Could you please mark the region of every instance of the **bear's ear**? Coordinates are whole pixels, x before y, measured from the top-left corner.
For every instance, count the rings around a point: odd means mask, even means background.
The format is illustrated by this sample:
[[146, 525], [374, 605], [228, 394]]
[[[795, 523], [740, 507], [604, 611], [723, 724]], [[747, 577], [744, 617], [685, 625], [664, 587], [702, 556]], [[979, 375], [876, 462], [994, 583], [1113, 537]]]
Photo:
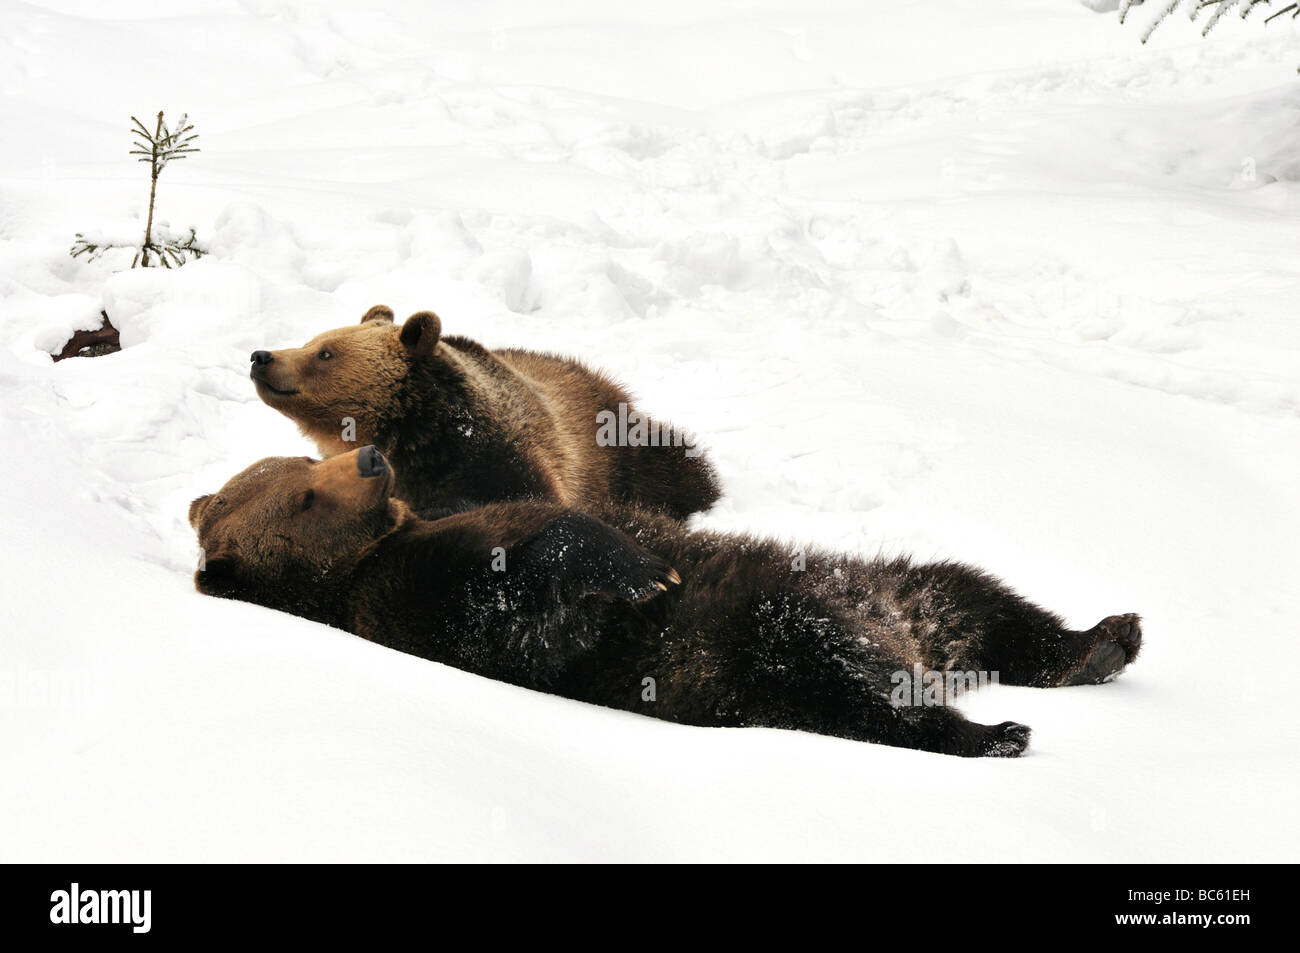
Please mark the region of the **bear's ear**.
[[192, 528], [197, 529], [197, 525], [202, 516], [204, 510], [213, 497], [213, 494], [206, 494], [192, 501], [189, 507], [188, 516], [188, 520]]
[[394, 313], [391, 309], [384, 305], [375, 305], [368, 310], [362, 318], [360, 323], [364, 325], [369, 322], [376, 321], [390, 324], [394, 322]]
[[401, 341], [411, 356], [422, 357], [431, 354], [436, 346], [441, 332], [441, 322], [437, 315], [429, 311], [423, 311], [411, 315], [404, 324], [399, 335]]

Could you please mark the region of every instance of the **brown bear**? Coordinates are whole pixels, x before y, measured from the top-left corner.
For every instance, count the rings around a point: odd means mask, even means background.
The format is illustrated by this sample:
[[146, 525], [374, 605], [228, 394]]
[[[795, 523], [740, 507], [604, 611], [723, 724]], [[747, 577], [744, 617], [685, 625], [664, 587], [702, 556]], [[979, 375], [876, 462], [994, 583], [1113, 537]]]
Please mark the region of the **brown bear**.
[[392, 495], [397, 478], [377, 449], [370, 446], [320, 463], [307, 458], [267, 458], [234, 477], [217, 493], [194, 500], [188, 515], [207, 557], [194, 580], [202, 593], [253, 602], [342, 628], [374, 642], [484, 676], [575, 699], [693, 725], [786, 728], [963, 756], [1017, 756], [1025, 749], [1030, 730], [1021, 724], [973, 724], [947, 704], [952, 695], [994, 673], [1002, 683], [1047, 687], [1108, 681], [1136, 658], [1142, 637], [1137, 615], [1110, 616], [1087, 631], [1069, 631], [1060, 618], [1028, 602], [985, 573], [957, 563], [915, 564], [908, 559], [868, 560], [809, 549], [794, 556], [777, 542], [744, 536], [692, 531], [661, 514], [608, 504], [598, 516], [539, 501], [495, 504], [426, 522]]
[[442, 337], [440, 319], [430, 311], [414, 314], [398, 329], [389, 308], [375, 305], [357, 325], [322, 333], [300, 348], [253, 352], [250, 375], [262, 400], [297, 423], [325, 458], [373, 443], [389, 456], [401, 475], [397, 495], [418, 509], [452, 500], [480, 503], [521, 499], [547, 500], [586, 510], [611, 500], [662, 511], [678, 520], [710, 506], [720, 496], [716, 476], [690, 435], [640, 414], [625, 391], [607, 376], [558, 355], [518, 350], [490, 351], [465, 337]]

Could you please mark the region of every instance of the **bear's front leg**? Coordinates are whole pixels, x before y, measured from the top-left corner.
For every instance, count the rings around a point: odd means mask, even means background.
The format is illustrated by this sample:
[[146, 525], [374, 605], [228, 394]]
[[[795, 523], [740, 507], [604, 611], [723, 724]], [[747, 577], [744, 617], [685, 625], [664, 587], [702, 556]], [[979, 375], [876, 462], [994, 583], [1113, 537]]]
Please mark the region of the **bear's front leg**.
[[680, 576], [664, 559], [645, 549], [624, 534], [588, 514], [569, 511], [548, 520], [539, 530], [506, 547], [495, 547], [492, 567], [477, 574], [468, 591], [473, 627], [492, 648], [506, 680], [545, 689], [577, 659], [613, 633], [626, 640], [630, 631], [658, 627], [672, 608], [665, 596], [682, 582]]
[[679, 575], [665, 560], [643, 548], [625, 534], [594, 517], [580, 512], [568, 512], [550, 521], [536, 534], [515, 547], [510, 557], [522, 573], [534, 580], [536, 595], [550, 603], [548, 610], [561, 610], [588, 596], [637, 604], [659, 597], [681, 582]]

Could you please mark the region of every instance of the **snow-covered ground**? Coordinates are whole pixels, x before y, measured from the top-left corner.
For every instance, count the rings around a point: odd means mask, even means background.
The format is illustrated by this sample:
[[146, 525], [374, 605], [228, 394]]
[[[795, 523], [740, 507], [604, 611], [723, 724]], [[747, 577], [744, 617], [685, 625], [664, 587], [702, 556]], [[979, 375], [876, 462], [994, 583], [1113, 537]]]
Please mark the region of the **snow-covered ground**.
[[[0, 0], [0, 762], [0, 860], [472, 859], [1297, 860], [1295, 810], [1300, 429], [1300, 33], [1288, 18], [1269, 25], [1226, 18], [1206, 41], [1178, 15], [1140, 46], [1141, 26], [1075, 0], [520, 2], [381, 2]], [[870, 553], [904, 551], [976, 561], [1083, 628], [1110, 612], [1142, 611], [1148, 644], [1138, 665], [1110, 686], [1043, 691], [994, 686], [965, 703], [973, 719], [1030, 723], [1034, 741], [1023, 760], [963, 760], [785, 732], [688, 729], [527, 692], [401, 655], [299, 619], [196, 595], [186, 503], [262, 455], [312, 452], [289, 422], [259, 403], [247, 380], [247, 355], [353, 321], [373, 303], [439, 311], [446, 329], [487, 343], [564, 350], [616, 372], [649, 407], [706, 437], [728, 493], [703, 525], [761, 531]], [[129, 270], [129, 251], [89, 264], [67, 254], [76, 231], [133, 237], [143, 231], [148, 176], [128, 155], [128, 116], [193, 118], [203, 152], [163, 173], [157, 217], [197, 233], [212, 255], [177, 272]], [[54, 364], [48, 354], [105, 308], [122, 332], [122, 353]]]

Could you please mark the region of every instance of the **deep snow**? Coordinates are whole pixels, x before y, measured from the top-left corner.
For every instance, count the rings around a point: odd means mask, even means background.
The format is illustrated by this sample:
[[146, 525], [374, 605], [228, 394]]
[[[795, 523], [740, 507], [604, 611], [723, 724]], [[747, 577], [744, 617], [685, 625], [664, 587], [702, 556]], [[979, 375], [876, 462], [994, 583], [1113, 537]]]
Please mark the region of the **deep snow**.
[[[1074, 0], [897, 0], [888, 4], [721, 2], [483, 4], [293, 2], [156, 3], [0, 2], [0, 510], [1, 514], [0, 860], [472, 859], [1295, 860], [1296, 710], [1300, 429], [1300, 262], [1300, 45], [1294, 24], [1222, 22], [1207, 41], [1176, 16], [1143, 48], [1139, 27]], [[378, 648], [336, 630], [194, 593], [186, 503], [262, 455], [312, 452], [291, 424], [258, 402], [245, 376], [251, 349], [294, 345], [383, 301], [400, 313], [433, 307], [448, 329], [489, 344], [565, 350], [617, 373], [653, 411], [699, 432], [718, 464], [728, 495], [701, 524], [765, 532], [871, 553], [904, 551], [976, 561], [1082, 627], [1111, 612], [1142, 611], [1148, 640], [1140, 663], [1112, 685], [1047, 692], [996, 686], [963, 705], [973, 719], [1031, 724], [1031, 753], [1019, 761], [967, 761], [792, 733], [689, 729], [522, 691]], [[196, 121], [202, 153], [164, 172], [157, 217], [197, 233], [213, 254], [176, 272], [129, 270], [130, 251], [90, 264], [67, 256], [74, 232], [141, 233], [148, 178], [129, 156], [128, 117], [162, 109]], [[48, 354], [105, 307], [123, 333], [121, 354], [52, 364]]]

